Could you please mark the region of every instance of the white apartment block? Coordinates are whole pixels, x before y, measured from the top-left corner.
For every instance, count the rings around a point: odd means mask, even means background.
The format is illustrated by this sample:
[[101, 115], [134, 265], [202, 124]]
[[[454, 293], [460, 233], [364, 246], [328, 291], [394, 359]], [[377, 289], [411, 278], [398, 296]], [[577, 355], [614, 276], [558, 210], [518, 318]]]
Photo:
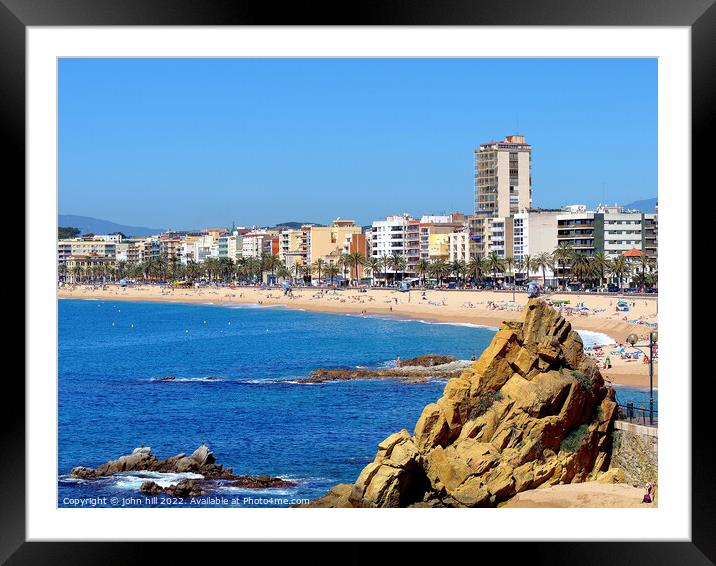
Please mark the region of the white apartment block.
[[[525, 211], [515, 214], [513, 220], [513, 256], [517, 264], [527, 256], [532, 258], [545, 253], [551, 254], [558, 245], [557, 230], [557, 219], [562, 213], [558, 211]], [[529, 270], [528, 278], [542, 278], [542, 270]], [[554, 272], [550, 269], [546, 269], [545, 274], [548, 281], [554, 279]], [[523, 268], [522, 273], [526, 273]]]
[[265, 245], [264, 241], [272, 237], [272, 235], [266, 232], [250, 232], [243, 235], [241, 251], [241, 256], [244, 258], [261, 258], [265, 249]]
[[449, 262], [461, 261], [469, 262], [471, 259], [472, 242], [469, 231], [465, 230], [457, 232], [452, 232], [448, 234]]
[[420, 255], [418, 231], [414, 229], [410, 231], [413, 239], [409, 239], [409, 228], [411, 224], [417, 227], [417, 221], [408, 214], [388, 216], [385, 220], [374, 221], [371, 226], [369, 247], [371, 257], [376, 258], [398, 254], [408, 257], [411, 251], [416, 263]]
[[218, 258], [228, 258], [233, 261], [242, 256], [243, 237], [236, 232], [232, 234], [220, 236], [218, 240]]

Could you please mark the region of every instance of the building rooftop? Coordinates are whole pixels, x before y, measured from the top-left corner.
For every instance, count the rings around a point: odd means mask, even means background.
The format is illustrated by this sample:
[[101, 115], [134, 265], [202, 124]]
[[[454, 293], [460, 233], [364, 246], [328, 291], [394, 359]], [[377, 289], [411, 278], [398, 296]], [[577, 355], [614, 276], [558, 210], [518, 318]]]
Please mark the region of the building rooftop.
[[633, 248], [622, 253], [626, 257], [641, 257], [642, 253], [641, 250], [635, 249], [637, 248]]

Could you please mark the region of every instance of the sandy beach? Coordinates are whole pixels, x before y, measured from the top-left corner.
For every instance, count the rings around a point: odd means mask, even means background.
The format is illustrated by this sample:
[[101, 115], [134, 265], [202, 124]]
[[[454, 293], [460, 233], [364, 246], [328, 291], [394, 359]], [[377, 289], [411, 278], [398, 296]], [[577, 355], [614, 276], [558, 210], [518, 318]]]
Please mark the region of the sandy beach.
[[[156, 285], [138, 285], [122, 288], [116, 285], [97, 287], [79, 285], [59, 288], [58, 297], [64, 298], [233, 304], [282, 305], [291, 308], [316, 311], [399, 317], [439, 322], [464, 323], [498, 327], [504, 320], [516, 320], [528, 298], [526, 293], [516, 293], [513, 303], [512, 293], [489, 291], [435, 290], [402, 292], [392, 289], [369, 289], [364, 292], [354, 289], [333, 291], [317, 288], [294, 288], [292, 296], [288, 296], [280, 289], [262, 289], [255, 287], [206, 287], [194, 289], [177, 289]], [[630, 312], [616, 312], [617, 297], [588, 294], [567, 293], [549, 295], [551, 301], [570, 301], [561, 311], [575, 329], [599, 332], [612, 337], [617, 344], [624, 344], [627, 334], [636, 333], [640, 338], [640, 344], [648, 340], [648, 334], [657, 320], [657, 298], [626, 298], [630, 305]], [[602, 370], [606, 379], [616, 384], [638, 387], [649, 387], [649, 365], [640, 360], [626, 360], [617, 355], [609, 354], [612, 348], [606, 347], [600, 361], [608, 355], [612, 364], [612, 369]], [[589, 310], [576, 310], [580, 303]], [[653, 383], [657, 385], [657, 368]], [[624, 348], [628, 352], [633, 352], [633, 348]]]

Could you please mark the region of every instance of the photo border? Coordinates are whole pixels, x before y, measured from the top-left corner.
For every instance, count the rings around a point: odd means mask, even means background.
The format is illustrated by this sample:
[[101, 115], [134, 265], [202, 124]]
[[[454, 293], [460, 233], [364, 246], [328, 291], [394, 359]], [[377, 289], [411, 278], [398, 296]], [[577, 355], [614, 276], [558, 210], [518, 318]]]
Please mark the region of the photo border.
[[[68, 2], [0, 0], [0, 120], [9, 148], [4, 155], [18, 185], [25, 186], [25, 35], [27, 26], [98, 25], [340, 25], [588, 25], [691, 26], [692, 49], [692, 185], [709, 187], [712, 180], [707, 174], [714, 121], [712, 108], [716, 107], [713, 48], [716, 35], [716, 10], [712, 0], [663, 3], [654, 2], [646, 8], [639, 0], [602, 0], [581, 4], [571, 1], [534, 2], [516, 1], [500, 5], [486, 2], [453, 2], [425, 1], [410, 7], [405, 3], [387, 2], [363, 7], [349, 22], [344, 16], [299, 4], [282, 10], [258, 5], [230, 5], [226, 2], [73, 0]], [[496, 552], [507, 552], [511, 560], [593, 563], [709, 564], [716, 558], [715, 523], [712, 436], [710, 432], [708, 383], [694, 381], [692, 403], [692, 539], [691, 543], [581, 542], [549, 543], [490, 543]], [[189, 550], [186, 545], [170, 547], [144, 543], [97, 543], [25, 542], [25, 391], [19, 380], [7, 378], [2, 433], [3, 473], [0, 477], [1, 514], [0, 523], [0, 561], [11, 557], [8, 563], [66, 563], [107, 562], [148, 559], [155, 554], [165, 559], [176, 551], [188, 558]], [[691, 352], [683, 354], [691, 364]]]

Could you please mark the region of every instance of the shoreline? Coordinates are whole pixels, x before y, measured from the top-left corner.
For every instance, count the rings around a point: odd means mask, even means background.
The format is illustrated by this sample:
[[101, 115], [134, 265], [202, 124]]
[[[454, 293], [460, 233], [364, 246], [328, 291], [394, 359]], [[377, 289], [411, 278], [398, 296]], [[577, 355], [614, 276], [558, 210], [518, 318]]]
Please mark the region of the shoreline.
[[[390, 319], [422, 321], [426, 323], [463, 324], [496, 329], [505, 321], [518, 319], [521, 315], [520, 304], [528, 302], [526, 294], [517, 294], [515, 304], [510, 300], [512, 295], [485, 291], [463, 291], [459, 293], [441, 290], [415, 290], [405, 294], [393, 289], [373, 288], [362, 294], [356, 288], [334, 292], [319, 288], [295, 288], [293, 297], [286, 297], [281, 289], [262, 289], [255, 287], [180, 289], [168, 289], [146, 285], [124, 288], [108, 284], [105, 289], [86, 286], [57, 289], [57, 299], [87, 299], [138, 302], [158, 302], [182, 304], [202, 304], [220, 306], [245, 305], [260, 308], [280, 307], [311, 312], [378, 317]], [[609, 297], [570, 294], [566, 295], [551, 295], [551, 299], [559, 299], [595, 305], [595, 314], [590, 316], [570, 315], [563, 313], [574, 329], [606, 334], [617, 343], [624, 343], [628, 334], [646, 335], [651, 328], [625, 321], [608, 314], [607, 303], [616, 299]], [[630, 387], [649, 387], [648, 366], [638, 362], [630, 363], [615, 357], [611, 370], [601, 370], [607, 382]], [[648, 319], [649, 300], [636, 299], [633, 317], [639, 314]], [[655, 370], [654, 385], [659, 385]], [[497, 306], [489, 309], [490, 303]]]

